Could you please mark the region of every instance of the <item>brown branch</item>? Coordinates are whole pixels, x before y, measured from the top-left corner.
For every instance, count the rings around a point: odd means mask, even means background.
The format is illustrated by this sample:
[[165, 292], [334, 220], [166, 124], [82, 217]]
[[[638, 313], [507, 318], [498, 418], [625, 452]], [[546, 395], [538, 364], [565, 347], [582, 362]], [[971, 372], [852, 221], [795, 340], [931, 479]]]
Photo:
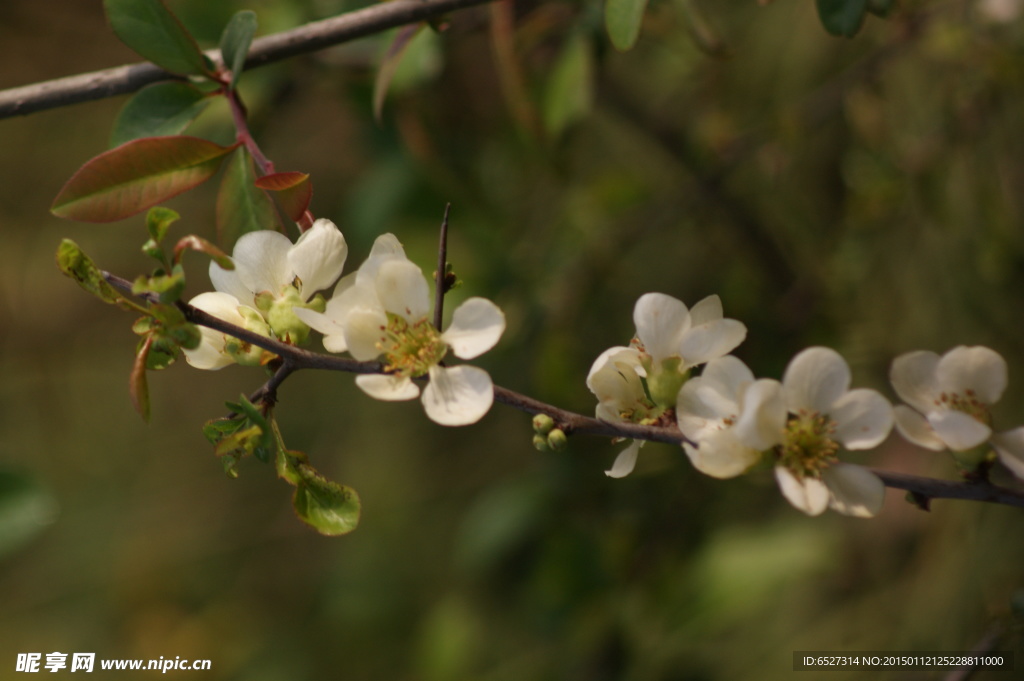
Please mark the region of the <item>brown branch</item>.
[[[391, 28], [424, 20], [457, 10], [487, 3], [492, 0], [394, 0], [253, 40], [245, 66], [247, 70], [384, 31]], [[130, 93], [154, 82], [182, 78], [147, 62], [76, 75], [0, 91], [0, 118], [24, 115], [48, 109]], [[206, 53], [216, 64], [221, 62], [219, 50], [211, 50]]]
[[[680, 446], [684, 443], [695, 444], [683, 435], [676, 426], [647, 426], [629, 423], [611, 423], [560, 408], [495, 384], [494, 401], [530, 414], [547, 414], [568, 434], [581, 434], [615, 438], [627, 438], [660, 442]], [[179, 306], [189, 321], [219, 331], [281, 356], [291, 368], [256, 392], [271, 385], [274, 390], [289, 375], [299, 369], [317, 369], [366, 374], [387, 372], [382, 364], [374, 361], [365, 362], [308, 351], [233, 325], [188, 304], [179, 302]], [[917, 505], [927, 510], [928, 503], [934, 499], [957, 499], [993, 503], [1024, 508], [1024, 492], [998, 486], [984, 480], [960, 482], [904, 474], [869, 468], [888, 487], [905, 490], [912, 494]], [[132, 282], [104, 271], [105, 280], [118, 290], [131, 295]], [[155, 296], [144, 296], [151, 301]]]

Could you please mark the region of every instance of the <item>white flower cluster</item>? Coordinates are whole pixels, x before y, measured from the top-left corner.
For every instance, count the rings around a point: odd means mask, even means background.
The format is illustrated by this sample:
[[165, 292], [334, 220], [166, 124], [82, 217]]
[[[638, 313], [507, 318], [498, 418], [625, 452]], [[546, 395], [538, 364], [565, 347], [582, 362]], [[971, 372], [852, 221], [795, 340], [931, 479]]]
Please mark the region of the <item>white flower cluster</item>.
[[[442, 363], [450, 350], [459, 359], [473, 359], [496, 345], [506, 327], [503, 313], [494, 303], [483, 298], [469, 298], [453, 311], [451, 326], [442, 333], [430, 320], [429, 284], [419, 267], [410, 262], [397, 238], [388, 233], [377, 238], [366, 262], [356, 271], [339, 280], [329, 301], [313, 294], [338, 280], [348, 253], [346, 243], [334, 223], [319, 219], [293, 246], [285, 236], [267, 231], [246, 234], [237, 241], [233, 254], [235, 270], [229, 271], [211, 264], [210, 277], [217, 291], [198, 295], [190, 303], [220, 318], [262, 334], [296, 344], [307, 338], [310, 327], [324, 334], [324, 347], [331, 352], [347, 352], [362, 362], [382, 357], [385, 374], [367, 374], [356, 377], [356, 384], [371, 397], [389, 401], [408, 400], [420, 396], [427, 416], [441, 425], [466, 425], [479, 421], [493, 403], [493, 384], [486, 371], [469, 365], [447, 366]], [[203, 327], [203, 342], [198, 349], [185, 351], [187, 360], [198, 368], [217, 369], [234, 362], [253, 364], [267, 361], [264, 352], [226, 335]], [[414, 378], [430, 378], [422, 393]]]
[[[757, 378], [742, 361], [728, 354], [744, 340], [747, 329], [738, 321], [723, 318], [721, 302], [716, 295], [703, 300], [689, 310], [680, 300], [654, 292], [641, 297], [633, 310], [637, 333], [630, 347], [614, 347], [601, 354], [592, 366], [586, 385], [598, 398], [597, 417], [606, 421], [668, 426], [673, 420], [688, 441], [682, 446], [695, 468], [708, 475], [725, 479], [743, 474], [762, 461], [771, 463], [780, 491], [793, 506], [812, 516], [829, 508], [850, 516], [872, 517], [881, 510], [885, 489], [880, 479], [865, 468], [839, 461], [841, 450], [867, 450], [882, 444], [894, 425], [909, 441], [930, 449], [962, 452], [991, 445], [1006, 468], [1024, 478], [1024, 427], [998, 433], [992, 431], [990, 409], [1006, 388], [1006, 363], [996, 352], [984, 347], [958, 347], [941, 357], [929, 352], [911, 352], [895, 359], [890, 377], [895, 391], [908, 404], [893, 408], [885, 397], [871, 389], [851, 389], [851, 373], [845, 360], [831, 348], [811, 347], [794, 356], [780, 380]], [[632, 472], [642, 442], [636, 440], [619, 455], [607, 475], [620, 478]], [[701, 375], [690, 378], [692, 367], [704, 365]]]

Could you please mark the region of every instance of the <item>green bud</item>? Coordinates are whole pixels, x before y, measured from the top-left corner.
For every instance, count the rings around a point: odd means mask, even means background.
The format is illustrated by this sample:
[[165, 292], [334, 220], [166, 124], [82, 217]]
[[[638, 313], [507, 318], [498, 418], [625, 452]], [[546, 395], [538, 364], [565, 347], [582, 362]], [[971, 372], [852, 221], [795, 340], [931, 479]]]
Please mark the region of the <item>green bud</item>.
[[538, 434], [533, 437], [533, 444], [536, 449], [543, 452], [550, 451], [550, 446], [549, 446], [547, 438]]
[[689, 377], [689, 371], [680, 371], [682, 359], [678, 357], [671, 357], [662, 361], [660, 365], [648, 370], [647, 381], [648, 388], [651, 398], [657, 406], [664, 408], [675, 407], [677, 400], [678, 394], [682, 386]]
[[562, 451], [567, 445], [567, 437], [563, 430], [555, 428], [547, 436], [547, 443], [551, 450], [556, 451]]
[[546, 436], [554, 427], [555, 424], [553, 419], [549, 416], [545, 414], [537, 414], [532, 419], [533, 428], [537, 434]]
[[[239, 364], [245, 366], [257, 366], [263, 363], [265, 353], [263, 349], [244, 341], [230, 336], [226, 336], [225, 352]], [[267, 337], [271, 337], [270, 328], [260, 314], [250, 308], [240, 307], [238, 311], [246, 322], [242, 325], [246, 329]]]
[[270, 328], [276, 337], [287, 343], [298, 345], [304, 342], [310, 333], [310, 327], [300, 320], [294, 313], [294, 306], [305, 306], [297, 289], [290, 285], [284, 291], [280, 298], [275, 299], [264, 309], [259, 296], [256, 301], [261, 310], [265, 312]]

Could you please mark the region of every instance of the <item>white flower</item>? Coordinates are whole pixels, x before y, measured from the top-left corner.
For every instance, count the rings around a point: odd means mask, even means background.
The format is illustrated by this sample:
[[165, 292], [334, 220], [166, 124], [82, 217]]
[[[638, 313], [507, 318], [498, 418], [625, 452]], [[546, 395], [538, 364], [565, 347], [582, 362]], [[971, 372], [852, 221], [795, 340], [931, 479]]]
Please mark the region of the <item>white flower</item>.
[[232, 257], [236, 268], [228, 271], [211, 261], [210, 278], [216, 290], [232, 295], [244, 305], [257, 308], [263, 313], [275, 335], [285, 342], [298, 343], [305, 339], [309, 329], [292, 314], [293, 308], [310, 305], [315, 293], [332, 285], [341, 274], [347, 255], [347, 245], [342, 234], [330, 220], [318, 219], [294, 244], [282, 234], [272, 231], [258, 231], [245, 234], [236, 241]]
[[[250, 365], [262, 363], [269, 355], [260, 349], [221, 332], [204, 326], [199, 326], [201, 337], [200, 345], [194, 349], [182, 348], [188, 363], [197, 368], [207, 370], [217, 370], [236, 362]], [[190, 301], [191, 305], [229, 323], [269, 336], [269, 329], [258, 311], [243, 305], [231, 294], [220, 292], [205, 292], [195, 297]]]
[[786, 420], [786, 410], [780, 382], [770, 379], [756, 380], [748, 367], [736, 357], [726, 355], [708, 362], [701, 375], [686, 382], [679, 393], [676, 410], [677, 422], [681, 432], [698, 446], [684, 443], [683, 447], [695, 468], [708, 475], [719, 478], [728, 478], [742, 474], [761, 459], [762, 453], [780, 442]]
[[849, 450], [871, 449], [881, 443], [891, 430], [893, 419], [892, 407], [882, 395], [871, 389], [850, 389], [850, 370], [844, 359], [832, 349], [813, 347], [800, 352], [789, 364], [782, 379], [782, 393], [790, 416], [783, 434], [775, 476], [783, 494], [792, 505], [810, 515], [817, 515], [830, 508], [846, 515], [870, 517], [878, 513], [884, 499], [884, 486], [880, 479], [862, 467], [837, 462], [839, 444]]
[[687, 377], [688, 369], [729, 353], [743, 341], [746, 335], [746, 327], [739, 321], [723, 318], [722, 303], [717, 295], [706, 297], [689, 310], [679, 299], [660, 293], [648, 293], [638, 299], [633, 314], [636, 330], [635, 343], [644, 355], [644, 367], [647, 373], [648, 389], [655, 403], [666, 408], [675, 405], [678, 391]]
[[972, 347], [958, 346], [942, 356], [926, 351], [916, 351], [899, 356], [893, 362], [890, 379], [896, 392], [909, 406], [900, 405], [895, 408], [896, 427], [905, 438], [923, 447], [937, 451], [948, 448], [954, 451], [967, 451], [984, 443], [992, 437], [990, 407], [1002, 396], [1007, 384], [1007, 366], [1005, 360], [993, 350], [979, 346]]
[[369, 258], [357, 272], [342, 279], [323, 313], [297, 308], [296, 315], [324, 335], [325, 348], [333, 352], [348, 351], [356, 360], [365, 361], [384, 355], [384, 364], [389, 373], [359, 375], [355, 382], [364, 392], [378, 399], [392, 401], [413, 399], [420, 394], [420, 388], [412, 379], [429, 374], [430, 381], [422, 392], [422, 402], [429, 418], [443, 425], [465, 425], [476, 422], [488, 411], [493, 401], [493, 383], [485, 370], [470, 366], [443, 367], [439, 364], [450, 349], [460, 359], [472, 359], [487, 351], [497, 343], [505, 328], [504, 315], [494, 303], [483, 298], [469, 298], [454, 310], [450, 327], [443, 333], [439, 332], [428, 318], [430, 310], [429, 286], [420, 268], [408, 260], [395, 236], [388, 234], [378, 238]]
[[[635, 347], [612, 347], [603, 353], [594, 361], [587, 378], [587, 386], [598, 399], [596, 418], [609, 422], [641, 423], [654, 421], [663, 410], [655, 406], [647, 396], [642, 380], [645, 371], [641, 365], [641, 353]], [[630, 474], [634, 468], [639, 451], [645, 442], [634, 439], [629, 446], [618, 455], [612, 467], [606, 473], [609, 477], [620, 478]]]

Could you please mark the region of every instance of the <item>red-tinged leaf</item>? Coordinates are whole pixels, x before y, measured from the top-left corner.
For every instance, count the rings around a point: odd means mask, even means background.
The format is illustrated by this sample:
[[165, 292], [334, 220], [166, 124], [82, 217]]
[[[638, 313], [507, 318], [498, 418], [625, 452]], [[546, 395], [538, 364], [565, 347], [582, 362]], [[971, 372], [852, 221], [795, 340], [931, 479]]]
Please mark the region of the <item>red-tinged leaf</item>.
[[134, 407], [148, 424], [150, 417], [150, 403], [146, 371], [147, 367], [147, 358], [154, 341], [153, 335], [147, 335], [143, 340], [136, 355], [130, 375], [129, 383], [130, 397]]
[[216, 208], [216, 216], [220, 245], [227, 251], [241, 235], [249, 232], [269, 229], [282, 231], [280, 218], [268, 194], [255, 185], [255, 176], [252, 157], [244, 147], [238, 149], [229, 163], [223, 178], [218, 194]]
[[313, 191], [311, 182], [308, 174], [291, 171], [264, 176], [255, 181], [255, 186], [261, 189], [276, 191], [281, 207], [290, 219], [296, 222], [300, 221], [307, 210], [311, 201]]
[[185, 136], [169, 136], [133, 140], [93, 158], [80, 168], [64, 186], [50, 209], [57, 216], [89, 222], [111, 222], [128, 217], [197, 186], [216, 173], [224, 156], [239, 145], [223, 147], [207, 140]]
[[381, 120], [383, 105], [391, 82], [404, 54], [406, 49], [412, 40], [426, 24], [420, 23], [406, 26], [399, 29], [393, 41], [383, 59], [374, 84], [373, 101], [373, 111], [378, 124]]
[[192, 250], [206, 254], [220, 266], [224, 269], [231, 270], [235, 267], [233, 260], [222, 250], [207, 240], [195, 235], [188, 235], [179, 240], [175, 246], [174, 251], [174, 262], [179, 264], [184, 250]]

